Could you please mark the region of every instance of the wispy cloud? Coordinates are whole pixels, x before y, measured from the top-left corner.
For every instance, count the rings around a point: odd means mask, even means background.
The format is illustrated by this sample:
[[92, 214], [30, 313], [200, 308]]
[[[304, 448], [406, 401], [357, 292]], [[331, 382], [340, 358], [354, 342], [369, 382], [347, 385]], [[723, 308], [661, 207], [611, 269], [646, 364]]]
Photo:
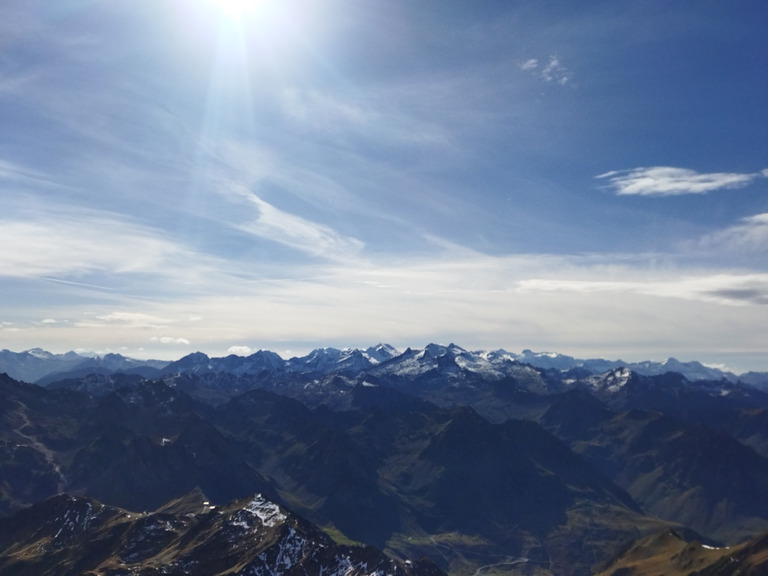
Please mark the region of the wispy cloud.
[[[368, 141], [379, 146], [384, 145], [432, 146], [445, 147], [453, 145], [451, 133], [438, 122], [432, 122], [412, 110], [413, 104], [394, 106], [383, 97], [380, 90], [376, 93], [340, 91], [302, 90], [292, 88], [281, 91], [280, 100], [284, 113], [293, 124], [304, 130], [313, 132], [324, 140], [333, 139], [347, 141], [351, 139]], [[395, 86], [388, 88], [395, 98], [402, 98], [410, 87]]]
[[705, 236], [698, 242], [698, 246], [706, 250], [713, 250], [738, 251], [743, 253], [768, 252], [768, 212], [747, 217], [742, 219], [740, 223], [728, 228], [711, 233]]
[[116, 273], [149, 271], [161, 269], [164, 262], [177, 256], [184, 250], [141, 226], [105, 215], [87, 215], [84, 210], [79, 216], [40, 218], [35, 221], [0, 221], [0, 243], [4, 248], [0, 254], [0, 276], [31, 277], [66, 275], [78, 275], [101, 271], [110, 271]]
[[546, 63], [541, 63], [537, 58], [530, 58], [519, 63], [519, 68], [522, 70], [540, 78], [546, 82], [550, 82], [564, 85], [570, 82], [572, 78], [572, 74], [570, 70], [563, 65], [557, 56], [550, 56]]
[[13, 185], [25, 187], [41, 187], [48, 188], [60, 186], [47, 175], [37, 171], [7, 160], [0, 159], [0, 181], [7, 185]]
[[669, 279], [652, 279], [644, 281], [632, 280], [607, 281], [601, 280], [541, 279], [530, 279], [519, 281], [517, 290], [522, 293], [540, 293], [571, 292], [586, 295], [593, 295], [603, 293], [620, 293], [709, 302], [728, 305], [768, 304], [768, 274], [703, 274], [698, 276], [681, 276]]
[[132, 326], [155, 328], [165, 328], [170, 321], [169, 319], [142, 313], [130, 312], [112, 312], [108, 314], [97, 316], [96, 320], [115, 326], [115, 325]]
[[192, 343], [190, 341], [184, 338], [177, 338], [166, 336], [162, 336], [158, 337], [154, 336], [150, 338], [150, 342], [171, 345], [189, 345]]
[[[724, 340], [745, 351], [764, 344], [749, 329], [759, 317], [768, 322], [768, 274], [721, 274], [704, 270], [697, 273], [681, 271], [670, 257], [662, 264], [663, 256], [613, 255], [558, 256], [548, 255], [492, 256], [431, 242], [436, 252], [429, 256], [369, 261], [365, 259], [298, 265], [293, 276], [281, 278], [243, 269], [241, 278], [226, 272], [231, 263], [223, 262], [197, 291], [188, 291], [172, 269], [165, 278], [175, 295], [172, 299], [135, 298], [84, 304], [48, 306], [44, 314], [60, 322], [38, 327], [21, 321], [3, 328], [20, 330], [31, 346], [63, 340], [79, 344], [109, 339], [115, 345], [128, 345], [135, 354], [137, 342], [158, 347], [174, 358], [200, 348], [211, 354], [238, 353], [287, 341], [292, 348], [308, 349], [317, 345], [362, 345], [384, 340], [401, 347], [451, 339], [472, 347], [544, 346], [571, 353], [619, 355], [631, 348], [635, 355], [679, 353], [681, 345], [697, 350], [717, 350]], [[717, 334], [707, 329], [718, 325]]]
[[614, 189], [618, 195], [665, 196], [692, 194], [700, 194], [723, 189], [735, 189], [747, 186], [757, 179], [768, 177], [768, 169], [753, 173], [700, 173], [689, 169], [673, 167], [657, 166], [655, 167], [642, 167], [629, 170], [612, 171], [596, 176], [597, 179], [607, 180], [609, 187]]
[[284, 112], [295, 121], [323, 131], [339, 131], [351, 128], [358, 130], [368, 128], [376, 121], [377, 113], [370, 109], [366, 109], [358, 103], [353, 103], [338, 94], [333, 96], [313, 90], [309, 91], [302, 91], [295, 88], [283, 90], [281, 101]]
[[115, 330], [115, 329], [126, 330], [160, 330], [168, 328], [169, 324], [173, 324], [174, 320], [167, 318], [163, 318], [155, 315], [137, 311], [112, 311], [99, 314], [85, 314], [83, 317], [72, 322], [73, 325], [79, 328]]
[[327, 226], [307, 220], [296, 215], [280, 210], [257, 196], [252, 194], [249, 199], [258, 209], [258, 215], [255, 220], [236, 226], [241, 230], [260, 237], [289, 247], [309, 255], [333, 260], [338, 259], [345, 259], [357, 257], [364, 247], [364, 243], [357, 239], [344, 236]]

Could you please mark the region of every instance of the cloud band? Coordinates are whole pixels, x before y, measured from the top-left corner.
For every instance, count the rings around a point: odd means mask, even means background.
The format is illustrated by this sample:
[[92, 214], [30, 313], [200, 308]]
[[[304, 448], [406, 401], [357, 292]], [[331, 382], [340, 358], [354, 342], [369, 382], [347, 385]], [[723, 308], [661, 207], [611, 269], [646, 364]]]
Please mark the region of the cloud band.
[[613, 188], [618, 195], [665, 196], [692, 194], [701, 194], [723, 189], [734, 189], [746, 187], [758, 178], [768, 177], [768, 169], [753, 173], [699, 173], [693, 170], [674, 167], [657, 166], [655, 167], [642, 167], [629, 170], [612, 171], [596, 176], [596, 178], [606, 180], [609, 187]]

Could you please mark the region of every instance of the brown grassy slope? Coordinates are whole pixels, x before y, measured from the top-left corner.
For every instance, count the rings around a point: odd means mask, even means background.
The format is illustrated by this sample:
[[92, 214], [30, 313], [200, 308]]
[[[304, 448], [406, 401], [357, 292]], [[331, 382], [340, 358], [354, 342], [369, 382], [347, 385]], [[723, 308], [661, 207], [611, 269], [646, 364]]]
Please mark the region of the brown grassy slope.
[[746, 576], [759, 576], [768, 575], [768, 534], [738, 546], [723, 548], [712, 548], [695, 541], [687, 541], [674, 531], [666, 530], [639, 540], [617, 559], [596, 575], [599, 576], [656, 576], [662, 574], [666, 576], [727, 576], [735, 574]]

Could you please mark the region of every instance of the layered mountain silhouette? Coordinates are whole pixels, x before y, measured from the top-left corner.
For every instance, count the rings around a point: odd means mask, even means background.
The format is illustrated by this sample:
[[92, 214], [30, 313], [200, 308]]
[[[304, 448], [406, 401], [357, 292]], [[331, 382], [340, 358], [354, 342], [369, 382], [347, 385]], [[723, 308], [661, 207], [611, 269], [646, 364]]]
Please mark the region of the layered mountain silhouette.
[[[677, 534], [683, 542], [703, 542], [705, 551], [751, 541], [751, 563], [768, 528], [768, 458], [768, 395], [758, 386], [727, 378], [691, 380], [681, 373], [642, 374], [621, 365], [597, 373], [568, 361], [539, 368], [503, 351], [472, 353], [454, 345], [399, 352], [382, 344], [365, 350], [320, 349], [305, 357], [287, 360], [265, 350], [247, 357], [211, 358], [198, 352], [176, 362], [146, 366], [113, 358], [85, 374], [76, 366], [61, 371], [63, 359], [50, 354], [51, 373], [42, 369], [47, 353], [27, 354], [45, 387], [0, 375], [0, 510], [6, 517], [0, 554], [8, 566], [43, 566], [65, 556], [74, 573], [119, 573], [122, 552], [104, 540], [103, 564], [85, 566], [78, 557], [93, 558], [96, 551], [68, 544], [55, 550], [9, 528], [31, 513], [45, 524], [52, 503], [72, 502], [145, 517], [169, 514], [184, 524], [157, 545], [177, 546], [131, 561], [132, 570], [162, 570], [181, 570], [180, 534], [203, 520], [184, 508], [185, 495], [201, 492], [220, 506], [262, 494], [261, 498], [319, 526], [322, 533], [358, 551], [370, 544], [401, 562], [386, 570], [414, 570], [415, 558], [428, 557], [450, 573], [591, 574], [615, 562], [617, 574], [641, 573], [618, 557], [635, 543], [652, 556], [674, 548], [658, 534]], [[18, 565], [26, 545], [46, 551]], [[34, 568], [20, 567], [18, 573], [36, 573]]]

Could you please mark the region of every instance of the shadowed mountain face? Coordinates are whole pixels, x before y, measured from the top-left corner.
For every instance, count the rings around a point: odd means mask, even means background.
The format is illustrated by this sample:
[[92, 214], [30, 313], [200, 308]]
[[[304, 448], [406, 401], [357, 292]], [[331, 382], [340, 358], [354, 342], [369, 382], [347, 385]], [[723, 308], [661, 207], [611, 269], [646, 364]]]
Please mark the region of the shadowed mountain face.
[[[595, 538], [590, 546], [611, 548], [627, 541], [639, 533], [630, 519], [642, 515], [629, 496], [532, 421], [492, 424], [467, 407], [446, 411], [418, 399], [378, 388], [358, 386], [347, 397], [349, 410], [335, 413], [326, 409], [312, 411], [287, 399], [255, 390], [221, 407], [215, 422], [242, 445], [244, 451], [259, 459], [259, 469], [274, 480], [282, 494], [291, 494], [291, 506], [321, 524], [332, 524], [349, 536], [403, 552], [418, 550], [438, 554], [446, 564], [466, 561], [455, 549], [468, 548], [475, 555], [507, 554], [523, 557], [534, 547], [547, 547], [546, 541], [584, 507], [602, 507], [606, 516], [594, 520], [593, 526], [602, 524], [606, 537]], [[452, 548], [439, 543], [453, 533], [458, 545]], [[572, 561], [574, 573], [587, 567]]]
[[637, 410], [615, 413], [584, 394], [568, 394], [556, 399], [542, 418], [542, 423], [567, 441], [574, 450], [584, 456], [629, 493], [645, 509], [661, 517], [679, 522], [711, 538], [733, 544], [768, 529], [768, 497], [762, 487], [768, 485], [768, 460], [721, 431], [708, 428], [699, 424], [690, 424], [659, 413]]
[[393, 560], [371, 547], [350, 547], [336, 544], [329, 536], [306, 521], [260, 495], [218, 507], [188, 498], [182, 503], [171, 503], [162, 510], [151, 514], [130, 512], [101, 504], [94, 500], [63, 495], [37, 504], [8, 518], [0, 518], [0, 572], [19, 576], [30, 575], [68, 576], [74, 574], [98, 574], [106, 576], [137, 574], [144, 576], [176, 575], [207, 576], [218, 574], [299, 574], [409, 576], [439, 576], [445, 573], [429, 561], [424, 559], [406, 562]]
[[[6, 382], [6, 397], [13, 406], [4, 433], [9, 442], [24, 442], [37, 456], [37, 473], [52, 479], [26, 502], [63, 490], [91, 495], [111, 505], [147, 511], [198, 486], [217, 502], [243, 497], [257, 489], [314, 521], [356, 541], [370, 543], [408, 557], [429, 554], [445, 566], [470, 567], [496, 555], [553, 559], [568, 556], [572, 543], [561, 536], [570, 530], [583, 543], [582, 531], [601, 532], [583, 545], [589, 561], [569, 560], [568, 574], [588, 573], [592, 557], [610, 554], [646, 529], [637, 527], [648, 522], [631, 499], [593, 467], [532, 421], [492, 424], [467, 407], [445, 410], [397, 391], [358, 385], [346, 397], [346, 410], [311, 409], [292, 399], [255, 389], [213, 409], [160, 382], [148, 382], [95, 398], [64, 390], [51, 390]], [[50, 412], [60, 396], [67, 400], [62, 406], [77, 405], [77, 420], [64, 408], [58, 421]], [[8, 511], [25, 502], [25, 493], [16, 492], [4, 502]], [[60, 429], [67, 433], [54, 444], [52, 430]], [[27, 426], [22, 415], [31, 422], [39, 420], [46, 426]], [[575, 518], [583, 519], [583, 525], [573, 524]]]
[[692, 382], [677, 374], [641, 375], [621, 367], [596, 375], [584, 368], [540, 369], [518, 362], [504, 353], [474, 354], [455, 346], [430, 346], [398, 355], [389, 349], [362, 351], [319, 350], [304, 358], [285, 361], [270, 353], [215, 359], [197, 353], [168, 366], [160, 379], [144, 379], [134, 373], [100, 373], [56, 382], [45, 388], [0, 377], [0, 508], [7, 514], [65, 491], [98, 499], [109, 506], [148, 511], [198, 488], [219, 504], [258, 493], [295, 511], [344, 541], [366, 542], [400, 557], [428, 556], [458, 575], [487, 569], [518, 574], [590, 574], [637, 538], [670, 528], [693, 528], [705, 538], [734, 544], [768, 529], [768, 460], [753, 449], [768, 445], [764, 422], [768, 399], [762, 391], [725, 380]]

